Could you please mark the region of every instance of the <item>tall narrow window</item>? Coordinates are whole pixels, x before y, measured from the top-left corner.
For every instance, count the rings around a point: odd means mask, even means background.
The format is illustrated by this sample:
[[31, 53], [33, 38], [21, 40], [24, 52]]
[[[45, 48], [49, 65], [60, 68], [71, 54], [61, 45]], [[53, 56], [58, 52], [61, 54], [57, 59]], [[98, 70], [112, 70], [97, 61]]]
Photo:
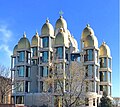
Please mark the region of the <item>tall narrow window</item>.
[[88, 61], [93, 61], [93, 50], [91, 49], [89, 50], [87, 50], [88, 57]]
[[44, 66], [43, 69], [43, 76], [46, 77], [48, 76], [48, 67]]
[[91, 81], [91, 91], [94, 92], [95, 92], [95, 86], [94, 81]]
[[98, 66], [95, 66], [95, 71], [97, 79], [98, 78], [98, 74], [99, 70], [98, 72]]
[[103, 85], [103, 91], [107, 92], [107, 85]]
[[99, 51], [95, 50], [95, 62], [99, 63], [98, 62], [98, 52]]
[[19, 92], [23, 92], [24, 90], [24, 82], [17, 82], [16, 85], [16, 91]]
[[103, 91], [103, 85], [100, 85], [100, 91]]
[[57, 50], [56, 56], [57, 55], [56, 57], [59, 59], [63, 59], [63, 47], [58, 47]]
[[98, 82], [96, 82], [96, 93], [98, 93], [98, 86], [99, 88]]
[[108, 86], [108, 95], [111, 96], [111, 86]]
[[37, 56], [37, 47], [33, 47], [32, 50], [32, 57]]
[[43, 77], [47, 77], [48, 75], [48, 67], [46, 66], [43, 67], [42, 65], [40, 68], [40, 76]]
[[24, 75], [24, 66], [20, 66], [19, 68], [18, 66], [18, 75], [19, 77], [23, 77]]
[[26, 77], [30, 77], [30, 67], [28, 66], [26, 66]]
[[46, 51], [43, 52], [42, 61], [44, 62], [48, 62], [48, 52]]
[[88, 75], [89, 77], [93, 77], [94, 76], [93, 69], [93, 65], [88, 65], [87, 72], [88, 70]]
[[105, 56], [104, 58], [100, 58], [100, 68], [106, 68], [107, 66], [107, 58]]
[[111, 72], [108, 72], [108, 82], [111, 83]]
[[16, 96], [16, 104], [23, 104], [24, 102], [24, 96]]
[[19, 62], [24, 62], [25, 58], [25, 52], [20, 52], [19, 55]]
[[105, 81], [106, 83], [107, 79], [107, 72], [105, 71], [100, 71], [100, 81]]
[[48, 37], [44, 37], [43, 39], [42, 37], [42, 42], [43, 48], [45, 48], [49, 46], [49, 38]]
[[26, 81], [25, 86], [25, 92], [30, 92], [30, 82], [28, 81]]
[[43, 81], [40, 81], [40, 92], [43, 92]]
[[111, 60], [112, 59], [108, 58], [108, 68], [112, 69], [111, 68]]

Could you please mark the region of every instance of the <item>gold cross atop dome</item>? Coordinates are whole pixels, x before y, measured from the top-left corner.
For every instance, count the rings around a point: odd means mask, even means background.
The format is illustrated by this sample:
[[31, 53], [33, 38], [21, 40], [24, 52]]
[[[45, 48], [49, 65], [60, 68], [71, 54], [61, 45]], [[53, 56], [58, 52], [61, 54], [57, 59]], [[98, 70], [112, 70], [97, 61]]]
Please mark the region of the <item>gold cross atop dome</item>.
[[62, 10], [59, 12], [60, 16], [62, 16], [64, 14]]

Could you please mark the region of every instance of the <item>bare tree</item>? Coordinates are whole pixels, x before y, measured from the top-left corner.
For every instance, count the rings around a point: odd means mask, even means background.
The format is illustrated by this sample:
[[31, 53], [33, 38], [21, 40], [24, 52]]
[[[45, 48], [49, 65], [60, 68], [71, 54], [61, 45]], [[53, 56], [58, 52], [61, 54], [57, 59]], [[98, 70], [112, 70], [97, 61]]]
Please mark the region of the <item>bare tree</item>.
[[113, 100], [113, 107], [119, 107], [120, 103], [120, 98], [118, 97], [114, 97]]
[[[60, 105], [60, 100], [62, 100], [61, 103], [62, 101], [62, 106], [69, 107], [75, 107], [80, 106], [85, 104], [85, 95], [86, 79], [86, 75], [85, 77], [86, 72], [85, 68], [83, 66], [80, 62], [74, 61], [68, 66], [69, 67], [65, 70], [65, 74], [63, 73], [63, 69], [57, 69], [59, 70], [54, 69], [54, 82], [57, 81], [57, 85], [59, 86], [59, 90], [55, 91], [57, 99], [56, 101], [57, 103], [56, 107], [59, 107]], [[63, 82], [65, 82], [65, 86], [63, 86]], [[53, 68], [55, 67], [56, 69], [56, 65], [55, 64]], [[65, 78], [62, 77], [64, 74]], [[56, 90], [55, 87], [54, 85], [54, 89]]]
[[11, 94], [11, 90], [12, 88], [10, 76], [9, 73], [10, 75], [10, 69], [4, 66], [0, 65], [0, 102], [1, 104], [6, 103], [8, 102], [4, 100], [7, 100], [8, 98], [7, 97]]

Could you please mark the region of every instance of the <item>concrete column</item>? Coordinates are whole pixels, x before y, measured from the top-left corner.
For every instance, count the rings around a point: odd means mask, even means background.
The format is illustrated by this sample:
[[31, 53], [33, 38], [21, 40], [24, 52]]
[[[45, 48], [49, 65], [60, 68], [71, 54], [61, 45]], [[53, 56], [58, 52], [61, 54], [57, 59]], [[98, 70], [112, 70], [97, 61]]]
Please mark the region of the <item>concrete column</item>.
[[[65, 79], [65, 61], [64, 63], [65, 59], [65, 46], [63, 46], [63, 75]], [[65, 92], [65, 80], [63, 80], [63, 89]]]

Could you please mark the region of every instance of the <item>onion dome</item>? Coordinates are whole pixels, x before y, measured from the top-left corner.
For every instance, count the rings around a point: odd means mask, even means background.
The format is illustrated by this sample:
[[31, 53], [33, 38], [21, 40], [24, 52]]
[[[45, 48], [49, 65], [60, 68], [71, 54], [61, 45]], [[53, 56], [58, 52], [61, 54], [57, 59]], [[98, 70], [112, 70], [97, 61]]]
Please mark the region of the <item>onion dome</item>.
[[106, 43], [104, 41], [100, 47], [100, 51], [98, 52], [100, 52], [100, 56], [110, 56], [110, 49]]
[[74, 40], [74, 44], [76, 49], [78, 50], [78, 44], [75, 38], [72, 40]]
[[58, 34], [56, 36], [55, 41], [55, 45], [65, 45], [67, 48], [69, 45], [68, 35], [64, 32], [63, 33], [63, 28], [60, 28], [60, 30]]
[[98, 42], [97, 38], [93, 35], [88, 35], [85, 40], [84, 43], [84, 47], [98, 47]]
[[62, 17], [64, 16], [60, 16], [60, 18], [56, 21], [55, 28], [56, 29], [60, 28], [58, 29], [63, 28], [64, 33], [66, 29], [67, 31], [67, 24], [64, 18]]
[[84, 41], [88, 35], [94, 35], [94, 31], [93, 30], [88, 23], [87, 25], [84, 29], [82, 33], [82, 35], [81, 39]]
[[37, 31], [36, 34], [33, 36], [31, 46], [39, 46], [39, 36]]
[[17, 46], [16, 44], [13, 50], [13, 55], [17, 55], [18, 44]]
[[52, 25], [50, 24], [48, 19], [47, 18], [46, 22], [42, 27], [41, 31], [41, 35], [49, 35], [53, 36], [54, 34], [54, 30]]
[[18, 49], [29, 49], [30, 51], [30, 43], [28, 39], [26, 38], [26, 34], [24, 33], [23, 37], [19, 40], [18, 45]]

